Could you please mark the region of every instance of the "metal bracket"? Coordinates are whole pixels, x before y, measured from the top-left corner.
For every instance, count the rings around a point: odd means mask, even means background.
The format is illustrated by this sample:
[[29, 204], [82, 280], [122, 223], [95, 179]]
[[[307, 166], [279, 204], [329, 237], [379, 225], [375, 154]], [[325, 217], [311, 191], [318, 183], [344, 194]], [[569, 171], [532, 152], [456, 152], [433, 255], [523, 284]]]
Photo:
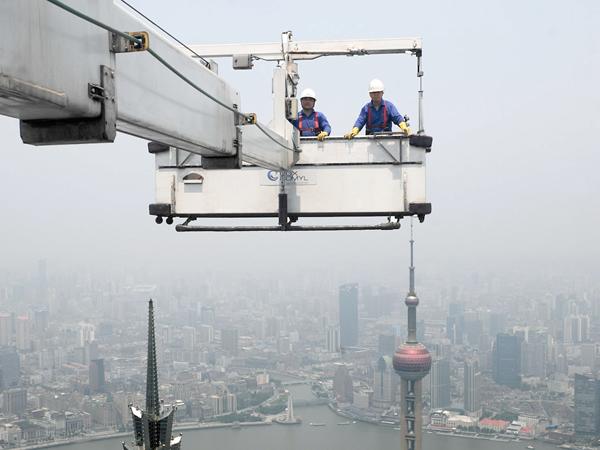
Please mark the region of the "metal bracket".
[[125, 53], [145, 51], [149, 49], [149, 32], [142, 31], [138, 32], [129, 32], [125, 33], [141, 42], [134, 42], [116, 33], [109, 33], [109, 42], [110, 50], [114, 53]]
[[88, 96], [93, 100], [99, 101], [103, 101], [106, 97], [105, 98], [104, 88], [103, 86], [96, 84], [89, 83], [88, 86]]
[[117, 105], [115, 95], [115, 85], [114, 70], [107, 66], [100, 66], [100, 84], [92, 83], [88, 84], [88, 95], [95, 101], [101, 102], [101, 111], [99, 117], [52, 120], [20, 120], [20, 134], [24, 143], [35, 145], [54, 145], [113, 142], [116, 136]]

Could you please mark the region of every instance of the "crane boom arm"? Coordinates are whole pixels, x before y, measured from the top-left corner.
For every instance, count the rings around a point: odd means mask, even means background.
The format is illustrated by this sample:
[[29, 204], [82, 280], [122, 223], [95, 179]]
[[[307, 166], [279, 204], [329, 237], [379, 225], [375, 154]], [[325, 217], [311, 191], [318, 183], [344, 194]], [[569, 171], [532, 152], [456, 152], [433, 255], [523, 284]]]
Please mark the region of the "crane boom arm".
[[[112, 142], [119, 131], [180, 148], [207, 157], [221, 157], [248, 161], [273, 169], [289, 169], [295, 160], [292, 141], [276, 133], [258, 133], [259, 145], [244, 145], [242, 128], [255, 126], [244, 124], [239, 93], [214, 72], [199, 61], [191, 58], [154, 26], [131, 12], [118, 0], [67, 0], [60, 2], [37, 0], [7, 0], [0, 3], [0, 114], [21, 119], [21, 135], [24, 141], [35, 145], [96, 142]], [[61, 8], [56, 4], [62, 4], [117, 30], [147, 33], [149, 46], [152, 51], [126, 51], [115, 49], [115, 35]], [[273, 145], [273, 138], [281, 145]]]
[[[412, 53], [420, 53], [422, 49], [422, 42], [420, 38], [407, 38], [367, 39], [340, 40], [336, 41], [289, 41], [288, 54], [295, 60], [309, 60], [324, 56], [343, 56]], [[187, 46], [199, 55], [206, 57], [229, 57], [235, 55], [248, 54], [263, 60], [283, 60], [281, 42], [273, 42], [269, 43], [231, 44], [194, 44]]]

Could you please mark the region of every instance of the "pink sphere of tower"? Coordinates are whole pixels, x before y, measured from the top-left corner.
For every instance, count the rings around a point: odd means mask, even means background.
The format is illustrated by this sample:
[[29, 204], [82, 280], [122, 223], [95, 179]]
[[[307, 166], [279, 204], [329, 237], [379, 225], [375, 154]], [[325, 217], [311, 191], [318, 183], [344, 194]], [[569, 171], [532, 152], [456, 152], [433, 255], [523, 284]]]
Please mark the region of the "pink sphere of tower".
[[425, 346], [419, 343], [405, 343], [399, 347], [394, 356], [393, 361], [393, 365], [395, 372], [403, 378], [415, 381], [423, 378], [429, 373], [431, 366], [432, 359], [430, 354]]

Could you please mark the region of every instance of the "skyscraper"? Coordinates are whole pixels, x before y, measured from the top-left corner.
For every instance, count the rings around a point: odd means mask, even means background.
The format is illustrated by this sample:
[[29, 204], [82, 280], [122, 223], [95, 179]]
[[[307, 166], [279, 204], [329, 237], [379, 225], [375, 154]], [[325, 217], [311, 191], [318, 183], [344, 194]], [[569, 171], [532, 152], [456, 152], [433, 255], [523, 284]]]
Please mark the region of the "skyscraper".
[[212, 343], [214, 340], [214, 330], [212, 326], [210, 325], [200, 325], [199, 329], [198, 330], [198, 339], [200, 343]]
[[7, 389], [19, 385], [20, 373], [20, 363], [19, 356], [14, 347], [4, 347], [0, 349], [0, 390]]
[[96, 393], [103, 392], [105, 388], [105, 380], [104, 359], [94, 359], [90, 361], [89, 368], [89, 385], [91, 393]]
[[189, 326], [182, 327], [183, 346], [184, 350], [191, 351], [195, 350], [196, 338], [196, 328]]
[[376, 364], [373, 377], [373, 388], [372, 405], [374, 408], [387, 409], [394, 403], [396, 396], [396, 391], [398, 383], [397, 378], [393, 370], [393, 365], [392, 356], [384, 355], [379, 358]]
[[388, 355], [393, 356], [396, 346], [396, 338], [395, 334], [380, 334], [378, 337], [378, 351], [379, 355], [384, 356]]
[[95, 327], [93, 324], [85, 322], [79, 322], [79, 334], [80, 346], [83, 347], [91, 342], [95, 340]]
[[496, 335], [504, 332], [506, 327], [505, 322], [506, 324], [506, 318], [504, 314], [497, 312], [490, 312], [489, 317], [489, 332], [491, 336], [496, 336]]
[[33, 322], [33, 326], [35, 330], [38, 334], [45, 332], [48, 328], [49, 322], [49, 313], [48, 309], [41, 309], [34, 312]]
[[331, 353], [336, 353], [340, 351], [340, 330], [339, 326], [335, 325], [336, 326], [328, 326], [327, 330], [326, 343], [327, 351]]
[[581, 344], [581, 364], [590, 368], [591, 371], [594, 371], [597, 364], [598, 356], [598, 344], [594, 343]]
[[478, 362], [475, 360], [466, 360], [464, 363], [464, 408], [467, 413], [477, 415], [481, 410], [480, 390], [481, 388], [481, 373], [479, 369]]
[[10, 346], [12, 339], [12, 315], [5, 313], [0, 313], [0, 347], [5, 346]]
[[221, 332], [221, 341], [222, 349], [227, 352], [234, 356], [237, 356], [239, 351], [239, 338], [237, 329], [222, 329]]
[[15, 319], [15, 324], [16, 346], [18, 350], [23, 351], [29, 351], [31, 348], [31, 329], [29, 317], [25, 316], [20, 316]]
[[451, 390], [450, 379], [450, 362], [446, 359], [437, 359], [432, 362], [430, 377], [431, 408], [436, 409], [449, 407], [451, 403], [451, 398], [450, 394]]
[[589, 340], [590, 320], [588, 315], [576, 315], [572, 314], [564, 318], [563, 323], [563, 341], [566, 343], [578, 343], [587, 341]]
[[575, 432], [578, 437], [592, 437], [600, 435], [600, 380], [590, 375], [575, 374], [575, 381], [574, 390], [575, 418], [574, 422], [575, 428]]
[[200, 317], [201, 321], [202, 324], [206, 325], [210, 325], [214, 326], [215, 322], [215, 310], [213, 306], [210, 306], [206, 305], [201, 307]]
[[339, 303], [340, 343], [342, 348], [349, 347], [354, 347], [358, 345], [358, 336], [359, 332], [358, 327], [358, 284], [346, 284], [339, 287]]
[[394, 356], [393, 365], [396, 372], [401, 378], [401, 416], [400, 420], [401, 438], [401, 450], [421, 450], [422, 446], [422, 380], [429, 372], [431, 365], [431, 356], [425, 346], [417, 342], [416, 317], [416, 309], [419, 303], [414, 286], [414, 267], [413, 252], [414, 242], [412, 234], [413, 226], [411, 220], [411, 238], [410, 242], [411, 256], [409, 291], [405, 301], [408, 311], [408, 334], [406, 342], [398, 348]]
[[447, 321], [446, 331], [448, 339], [454, 344], [463, 344], [463, 339], [465, 331], [464, 320], [464, 305], [460, 303], [450, 303]]
[[522, 346], [522, 360], [523, 364], [522, 371], [523, 375], [530, 377], [538, 377], [542, 378], [546, 376], [546, 366], [548, 350], [548, 337], [546, 333], [538, 330], [539, 331], [530, 331], [527, 342], [524, 342]]
[[336, 364], [337, 366], [336, 371], [334, 375], [333, 386], [337, 401], [342, 402], [346, 402], [351, 403], [353, 400], [353, 382], [350, 374], [346, 365], [344, 364]]
[[521, 340], [517, 335], [501, 334], [497, 335], [493, 350], [493, 375], [494, 381], [498, 384], [508, 386], [514, 388], [518, 388], [521, 383]]
[[22, 415], [25, 413], [27, 405], [27, 390], [22, 388], [13, 388], [3, 392], [3, 411], [7, 414]]
[[[148, 318], [148, 342], [147, 365], [146, 396], [146, 402], [145, 411], [135, 406], [131, 406], [135, 442], [133, 443], [140, 450], [180, 450], [181, 442], [181, 434], [173, 439], [172, 431], [175, 409], [161, 404], [159, 400], [158, 381], [153, 305], [150, 299]], [[129, 450], [127, 446], [123, 443], [123, 450]]]

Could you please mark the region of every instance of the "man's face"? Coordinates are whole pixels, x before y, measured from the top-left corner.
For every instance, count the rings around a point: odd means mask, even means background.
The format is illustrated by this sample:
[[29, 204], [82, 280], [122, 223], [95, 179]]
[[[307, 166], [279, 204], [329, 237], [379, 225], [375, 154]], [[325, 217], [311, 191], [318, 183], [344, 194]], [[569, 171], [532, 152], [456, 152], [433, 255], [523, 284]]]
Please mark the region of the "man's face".
[[301, 105], [303, 109], [308, 110], [314, 109], [315, 101], [315, 99], [308, 97], [304, 97], [302, 98], [301, 99]]
[[383, 91], [378, 91], [380, 92], [371, 92], [369, 93], [370, 97], [374, 103], [381, 103], [383, 95]]

